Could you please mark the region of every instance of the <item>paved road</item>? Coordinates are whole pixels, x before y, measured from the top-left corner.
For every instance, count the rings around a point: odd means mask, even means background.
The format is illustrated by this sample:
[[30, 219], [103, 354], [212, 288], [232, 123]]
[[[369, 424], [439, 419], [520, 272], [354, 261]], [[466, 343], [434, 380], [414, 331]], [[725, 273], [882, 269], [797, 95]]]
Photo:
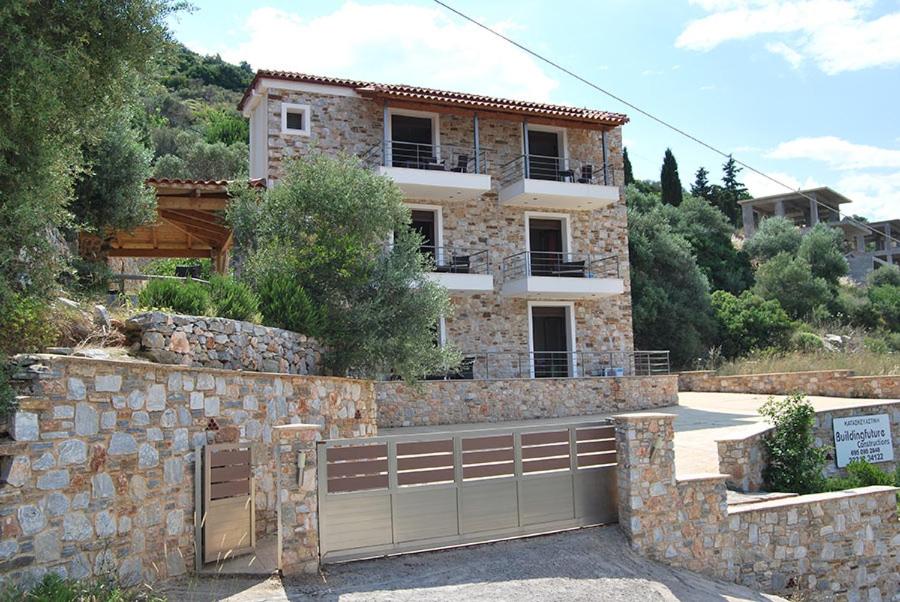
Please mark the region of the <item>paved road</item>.
[[[718, 472], [718, 461], [716, 440], [749, 435], [769, 427], [758, 413], [759, 408], [770, 396], [749, 394], [681, 392], [679, 396], [679, 405], [655, 411], [674, 414], [676, 471], [677, 475]], [[881, 404], [886, 400], [872, 400], [813, 396], [808, 398], [817, 410], [821, 410]]]
[[674, 601], [707, 602], [784, 600], [775, 596], [761, 595], [743, 587], [705, 578], [691, 572], [673, 569], [643, 558], [629, 549], [617, 526], [609, 526], [519, 540], [333, 566], [320, 578], [279, 582], [230, 578], [190, 580], [166, 591], [170, 600], [189, 601], [226, 600], [233, 602], [320, 600], [341, 601], [441, 601], [450, 600], [481, 601], [580, 600], [620, 602], [663, 602]]

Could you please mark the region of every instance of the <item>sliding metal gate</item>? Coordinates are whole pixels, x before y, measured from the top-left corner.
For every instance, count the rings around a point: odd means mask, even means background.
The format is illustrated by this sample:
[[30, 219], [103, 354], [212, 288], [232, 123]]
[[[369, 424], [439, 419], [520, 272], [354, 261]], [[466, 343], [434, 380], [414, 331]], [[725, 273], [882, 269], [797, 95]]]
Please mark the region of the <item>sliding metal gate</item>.
[[571, 424], [333, 440], [318, 443], [321, 561], [337, 562], [538, 534], [617, 521], [615, 429], [607, 422], [583, 422]]
[[208, 444], [204, 449], [203, 476], [203, 562], [221, 561], [236, 556], [253, 552], [256, 544], [254, 482], [252, 475], [252, 449], [249, 443]]

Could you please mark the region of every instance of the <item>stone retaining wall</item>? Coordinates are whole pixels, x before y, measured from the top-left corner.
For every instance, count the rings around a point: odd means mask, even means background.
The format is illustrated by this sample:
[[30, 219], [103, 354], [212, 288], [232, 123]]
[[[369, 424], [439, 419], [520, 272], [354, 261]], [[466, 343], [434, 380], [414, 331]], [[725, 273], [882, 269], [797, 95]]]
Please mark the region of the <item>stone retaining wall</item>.
[[[763, 443], [764, 436], [772, 429], [763, 426], [760, 431], [744, 437], [717, 441], [720, 472], [729, 476], [727, 481], [728, 486], [743, 491], [757, 491], [764, 488], [763, 471], [767, 463]], [[887, 414], [890, 420], [895, 461], [879, 463], [875, 466], [892, 473], [900, 463], [900, 400], [894, 402], [869, 404], [815, 412], [814, 434], [817, 446], [827, 450], [826, 476], [846, 476], [846, 470], [836, 466], [833, 425], [834, 418], [865, 415]]]
[[870, 487], [840, 492], [803, 496], [729, 507], [726, 500], [725, 475], [700, 475], [675, 479], [672, 415], [659, 414], [635, 414], [616, 417], [618, 464], [617, 472], [620, 525], [636, 550], [655, 560], [738, 583], [770, 593], [807, 596], [813, 600], [890, 600], [898, 591], [898, 555], [900, 551], [900, 526], [897, 515], [895, 487]]
[[294, 332], [226, 318], [180, 315], [161, 312], [147, 312], [133, 317], [126, 322], [130, 342], [134, 349], [153, 361], [166, 364], [264, 372], [315, 375], [321, 371], [323, 349], [314, 339]]
[[675, 375], [646, 377], [597, 377], [546, 379], [465, 380], [427, 381], [411, 385], [400, 382], [381, 382], [376, 384], [375, 391], [378, 409], [378, 426], [383, 427], [422, 426], [447, 424], [474, 423], [605, 414], [678, 405], [677, 379]]
[[713, 371], [682, 372], [678, 376], [679, 391], [747, 393], [764, 394], [788, 394], [800, 392], [810, 395], [857, 398], [888, 399], [900, 399], [900, 376], [855, 376], [852, 370], [833, 370], [831, 371], [815, 371], [719, 376]]
[[[240, 439], [254, 442], [257, 518], [257, 532], [275, 531], [276, 488], [273, 451], [273, 428], [279, 424], [303, 422], [321, 426], [326, 438], [374, 435], [376, 431], [373, 383], [348, 379], [191, 368], [144, 363], [45, 355], [21, 356], [15, 382], [25, 395], [12, 421], [12, 440], [0, 443], [3, 471], [0, 499], [0, 580], [29, 583], [50, 571], [76, 579], [111, 571], [128, 583], [149, 582], [190, 571], [194, 563], [194, 449], [211, 441]], [[316, 528], [316, 505], [305, 504], [307, 490], [286, 500], [295, 503], [285, 524], [299, 532]], [[301, 542], [318, 542], [314, 532], [303, 536]]]

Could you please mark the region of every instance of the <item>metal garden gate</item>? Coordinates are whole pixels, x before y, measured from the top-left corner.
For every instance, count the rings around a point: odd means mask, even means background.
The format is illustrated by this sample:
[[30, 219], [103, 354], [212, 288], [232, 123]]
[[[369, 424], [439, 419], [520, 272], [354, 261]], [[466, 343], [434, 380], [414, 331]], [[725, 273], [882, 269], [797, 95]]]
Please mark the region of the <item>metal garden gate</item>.
[[256, 545], [255, 528], [255, 512], [254, 485], [252, 475], [252, 451], [250, 443], [209, 444], [204, 448], [203, 469], [203, 515], [201, 519], [203, 538], [203, 563], [218, 561], [252, 552]]
[[318, 445], [320, 548], [323, 562], [337, 562], [525, 536], [613, 522], [617, 520], [615, 431], [609, 422], [582, 422], [549, 426], [493, 429], [322, 441]]

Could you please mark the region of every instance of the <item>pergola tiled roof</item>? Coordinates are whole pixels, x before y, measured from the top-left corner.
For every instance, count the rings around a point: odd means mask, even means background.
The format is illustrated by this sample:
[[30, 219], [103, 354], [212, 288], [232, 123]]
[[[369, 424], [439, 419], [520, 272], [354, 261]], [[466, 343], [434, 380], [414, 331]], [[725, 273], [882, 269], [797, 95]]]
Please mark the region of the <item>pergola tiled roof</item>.
[[282, 71], [259, 70], [245, 93], [237, 108], [242, 109], [260, 82], [264, 78], [351, 88], [361, 96], [489, 113], [553, 119], [610, 127], [620, 126], [630, 121], [626, 115], [612, 112], [568, 106], [508, 99], [399, 84], [387, 84]]

